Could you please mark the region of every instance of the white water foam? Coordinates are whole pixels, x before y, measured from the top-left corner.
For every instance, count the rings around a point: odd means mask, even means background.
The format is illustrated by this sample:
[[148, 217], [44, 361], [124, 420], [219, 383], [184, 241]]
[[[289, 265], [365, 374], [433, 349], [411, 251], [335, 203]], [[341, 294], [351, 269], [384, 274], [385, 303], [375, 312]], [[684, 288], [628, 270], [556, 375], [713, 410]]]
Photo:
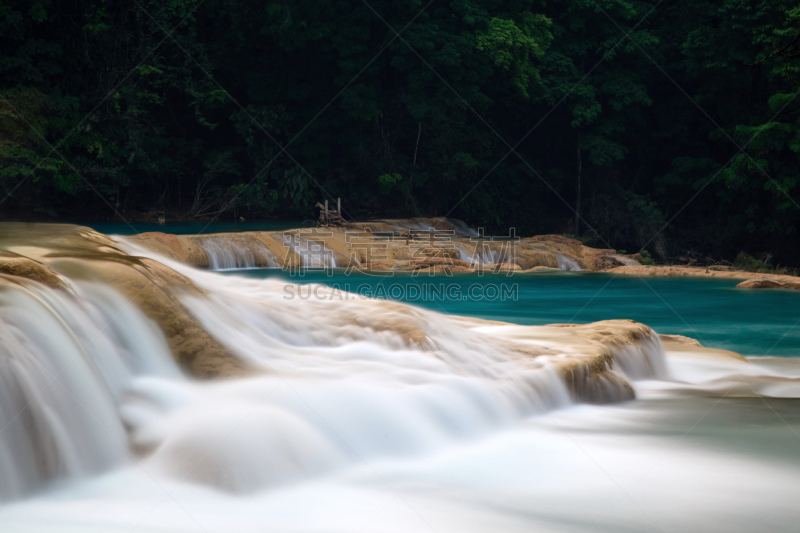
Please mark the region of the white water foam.
[[262, 243], [254, 239], [244, 241], [240, 239], [235, 240], [223, 237], [205, 237], [193, 239], [195, 243], [201, 247], [207, 255], [210, 269], [215, 271], [261, 268], [278, 268], [282, 266], [279, 258]]
[[[300, 257], [302, 267], [312, 269], [338, 268], [348, 266], [348, 259], [334, 252], [325, 246], [321, 238], [318, 240], [314, 240], [294, 234], [296, 235], [276, 235], [276, 238]], [[357, 259], [353, 258], [351, 259], [358, 263]]]
[[577, 261], [569, 257], [560, 254], [556, 254], [558, 268], [564, 271], [580, 271], [582, 270], [580, 266]]
[[505, 250], [494, 250], [481, 241], [473, 245], [457, 245], [460, 260], [470, 263], [472, 265], [480, 265], [484, 266], [493, 265], [506, 262], [514, 262], [506, 257]]
[[40, 487], [49, 480], [95, 474], [122, 462], [127, 454], [127, 439], [116, 407], [125, 388], [136, 375], [149, 374], [179, 377], [162, 334], [138, 309], [109, 287], [91, 283], [73, 284], [69, 294], [37, 285], [4, 287], [0, 292], [0, 449], [0, 500], [22, 496]]
[[[41, 452], [32, 435], [47, 435], [56, 476], [85, 476], [124, 463], [127, 451], [138, 453], [140, 464], [89, 480], [77, 479], [36, 498], [0, 508], [1, 531], [95, 530], [100, 531], [295, 531], [584, 531], [750, 531], [765, 523], [778, 530], [793, 526], [798, 519], [795, 493], [800, 464], [745, 454], [760, 443], [783, 439], [773, 451], [789, 450], [794, 437], [783, 425], [764, 429], [764, 418], [750, 434], [737, 425], [737, 436], [746, 439], [740, 448], [722, 426], [707, 429], [707, 423], [743, 415], [734, 404], [701, 397], [658, 404], [667, 387], [680, 388], [678, 398], [707, 381], [754, 384], [777, 380], [769, 372], [749, 370], [746, 362], [707, 362], [703, 368], [670, 364], [669, 375], [685, 383], [668, 382], [660, 341], [655, 336], [639, 345], [614, 348], [615, 368], [644, 388], [644, 400], [611, 407], [575, 406], [549, 357], [519, 358], [496, 337], [448, 316], [392, 302], [287, 299], [284, 283], [205, 273], [158, 257], [207, 291], [206, 296], [181, 296], [181, 302], [211, 334], [241, 358], [265, 371], [250, 377], [205, 383], [181, 379], [173, 368], [160, 333], [119, 295], [104, 286], [76, 283], [72, 291], [6, 288], [0, 291], [0, 354], [11, 363], [0, 366], [2, 417], [32, 397], [28, 383], [46, 385], [48, 365], [68, 375], [61, 393], [43, 397], [24, 425], [17, 427], [0, 448], [13, 461], [2, 465], [7, 498], [21, 495], [49, 479], [37, 470]], [[690, 426], [687, 415], [711, 413], [702, 425]], [[72, 404], [72, 395], [89, 407], [90, 417]], [[687, 426], [702, 434], [693, 442]]]

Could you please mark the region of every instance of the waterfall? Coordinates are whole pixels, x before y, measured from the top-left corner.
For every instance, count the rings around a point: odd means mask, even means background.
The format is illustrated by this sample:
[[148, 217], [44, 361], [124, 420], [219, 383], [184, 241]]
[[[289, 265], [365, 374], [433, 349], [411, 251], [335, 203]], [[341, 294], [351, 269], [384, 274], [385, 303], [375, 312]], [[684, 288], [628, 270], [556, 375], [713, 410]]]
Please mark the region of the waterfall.
[[[247, 492], [323, 474], [375, 458], [424, 454], [507, 427], [526, 417], [569, 406], [574, 401], [559, 369], [562, 352], [532, 358], [520, 354], [498, 329], [487, 332], [457, 324], [448, 316], [394, 302], [369, 300], [336, 301], [330, 288], [313, 284], [313, 296], [301, 297], [297, 286], [277, 280], [215, 275], [164, 259], [130, 244], [129, 254], [153, 256], [192, 280], [204, 293], [180, 295], [181, 303], [215, 339], [220, 340], [237, 356], [265, 374], [218, 384], [184, 383], [177, 385], [168, 381], [137, 381], [130, 395], [135, 406], [123, 409], [135, 448], [153, 450], [147, 464], [167, 474], [237, 492]], [[628, 369], [627, 359], [639, 357], [640, 352], [620, 348], [620, 368]], [[215, 436], [230, 433], [237, 436], [208, 452]], [[232, 422], [248, 415], [247, 429], [234, 427]], [[204, 469], [195, 472], [191, 466], [203, 458]], [[654, 357], [664, 357], [657, 343], [651, 351]], [[616, 385], [611, 382], [607, 397], [615, 398]]]
[[245, 240], [227, 237], [204, 237], [192, 239], [204, 250], [208, 258], [210, 270], [229, 270], [259, 268], [278, 268], [282, 266], [279, 258], [262, 243], [255, 240]]
[[558, 268], [564, 271], [580, 271], [582, 270], [580, 266], [577, 261], [569, 257], [560, 254], [556, 254]]
[[[779, 401], [737, 403], [736, 397], [797, 398], [800, 391], [800, 366], [786, 376], [699, 346], [664, 342], [646, 326], [624, 319], [585, 325], [522, 326], [448, 315], [391, 301], [336, 297], [336, 289], [316, 284], [299, 285], [195, 269], [165, 258], [127, 239], [82, 241], [61, 235], [65, 248], [23, 243], [0, 251], [0, 401], [0, 531], [47, 531], [322, 531], [466, 531], [651, 531], [653, 515], [670, 530], [728, 530], [732, 519], [755, 531], [764, 522], [788, 531], [797, 520], [793, 495], [800, 468], [792, 459], [792, 403]], [[183, 335], [197, 335], [199, 330], [247, 371], [203, 380], [185, 377], [172, 359], [186, 353]], [[767, 437], [774, 446], [760, 458], [755, 454]], [[733, 516], [730, 501], [751, 502]], [[633, 400], [634, 394], [644, 399], [606, 406], [584, 404]], [[189, 354], [198, 365], [204, 354], [201, 347]], [[721, 423], [733, 419], [737, 439]], [[645, 514], [631, 511], [630, 496]], [[709, 414], [709, 425], [694, 422]], [[664, 348], [671, 350], [668, 370]]]
[[[118, 245], [134, 256], [146, 257], [190, 282], [198, 290], [177, 290], [171, 295], [207, 333], [253, 370], [250, 376], [216, 382], [185, 380], [176, 368], [162, 333], [134, 304], [106, 283], [85, 281], [86, 267], [70, 267], [66, 258], [54, 264], [64, 276], [67, 289], [54, 289], [32, 282], [21, 285], [3, 285], [0, 294], [0, 353], [7, 364], [0, 366], [0, 422], [9, 429], [0, 433], [0, 465], [6, 474], [0, 481], [0, 499], [22, 496], [52, 480], [96, 474], [136, 459], [147, 471], [231, 492], [251, 492], [324, 475], [358, 465], [358, 461], [428, 454], [508, 428], [528, 417], [572, 405], [575, 400], [560, 367], [570, 356], [559, 343], [531, 341], [531, 329], [522, 327], [519, 339], [505, 336], [502, 327], [481, 328], [434, 312], [391, 301], [332, 299], [333, 289], [313, 284], [314, 297], [299, 297], [298, 286], [278, 280], [223, 276], [168, 260], [121, 237]], [[618, 370], [635, 379], [653, 374], [654, 362], [664, 354], [658, 345], [615, 349]], [[611, 379], [594, 386], [598, 397], [620, 399], [630, 397]], [[317, 243], [321, 265], [335, 265], [333, 252]], [[596, 352], [596, 345], [586, 344], [585, 358]], [[298, 254], [316, 243], [297, 243]], [[219, 243], [207, 240], [208, 249]]]
[[653, 331], [649, 337], [633, 345], [625, 345], [614, 347], [614, 369], [626, 377], [633, 380], [654, 379], [667, 379], [669, 375], [664, 356], [664, 350], [658, 337]]
[[456, 234], [461, 237], [478, 237], [479, 235], [478, 231], [475, 230], [469, 226], [463, 221], [458, 219], [449, 219], [451, 223]]
[[90, 283], [72, 284], [69, 292], [58, 291], [35, 284], [0, 286], [0, 472], [0, 500], [23, 496], [55, 478], [93, 475], [125, 461], [128, 455], [127, 438], [116, 408], [123, 392], [134, 376], [148, 374], [179, 377], [162, 334], [138, 309], [108, 286]]
[[309, 239], [296, 234], [290, 235], [281, 235], [275, 237], [291, 250], [300, 256], [302, 268], [316, 269], [346, 267], [347, 260], [341, 257], [338, 263], [336, 258], [337, 254], [325, 246], [324, 243]]
[[488, 266], [508, 262], [513, 262], [513, 259], [508, 258], [507, 250], [503, 249], [497, 250], [492, 249], [485, 243], [480, 241], [473, 245], [458, 245], [459, 259], [474, 265]]

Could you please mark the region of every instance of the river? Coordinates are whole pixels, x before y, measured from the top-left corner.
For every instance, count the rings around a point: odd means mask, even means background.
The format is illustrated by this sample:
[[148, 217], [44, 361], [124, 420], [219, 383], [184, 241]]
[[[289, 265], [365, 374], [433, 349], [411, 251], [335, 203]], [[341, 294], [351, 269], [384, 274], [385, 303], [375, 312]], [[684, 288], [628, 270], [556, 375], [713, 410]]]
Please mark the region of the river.
[[[187, 267], [119, 241], [119, 248], [160, 263], [129, 262], [139, 275], [152, 276], [212, 339], [255, 371], [225, 379], [197, 380], [176, 364], [168, 336], [124, 282], [108, 282], [112, 267], [85, 252], [50, 252], [32, 242], [14, 241], [5, 249], [37, 258], [60, 275], [61, 289], [37, 283], [13, 283], [0, 286], [0, 500], [0, 531], [193, 531], [380, 532], [589, 531], [714, 531], [793, 530], [800, 519], [800, 359], [797, 294], [780, 291], [746, 292], [725, 281], [686, 279], [640, 279], [574, 272], [504, 276], [348, 276], [341, 270], [304, 272], [301, 278], [277, 269], [213, 272]], [[572, 339], [570, 328], [533, 329], [499, 324], [581, 323], [625, 317], [646, 323], [660, 333], [689, 335], [710, 347], [734, 350], [750, 357], [749, 362], [687, 345], [662, 344], [650, 333], [610, 349], [615, 361], [610, 370], [630, 381], [636, 399], [608, 381], [610, 403], [598, 405], [577, 401], [558, 371], [564, 360], [599, 349], [596, 341]], [[408, 287], [443, 283], [445, 298], [422, 299]], [[511, 287], [502, 298], [484, 289], [491, 284]], [[620, 335], [634, 326], [620, 324], [601, 334]], [[411, 303], [362, 298], [360, 292]], [[178, 289], [189, 282], [198, 290]]]

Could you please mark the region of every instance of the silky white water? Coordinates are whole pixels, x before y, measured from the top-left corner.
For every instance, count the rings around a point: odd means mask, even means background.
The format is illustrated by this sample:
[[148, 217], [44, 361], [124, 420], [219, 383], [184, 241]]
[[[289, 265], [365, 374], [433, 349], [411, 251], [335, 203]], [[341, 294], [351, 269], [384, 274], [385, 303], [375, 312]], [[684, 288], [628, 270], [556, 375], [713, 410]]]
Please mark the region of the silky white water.
[[252, 268], [276, 268], [282, 266], [279, 258], [264, 245], [254, 239], [245, 242], [231, 243], [228, 239], [221, 237], [204, 237], [195, 239], [195, 243], [201, 247], [208, 258], [210, 269], [218, 271], [223, 270], [238, 270]]
[[580, 271], [582, 270], [578, 262], [571, 258], [558, 254], [556, 256], [557, 262], [559, 269], [566, 271]]
[[123, 462], [126, 455], [126, 435], [117, 412], [122, 396], [136, 375], [158, 375], [180, 380], [180, 376], [158, 328], [144, 319], [132, 305], [111, 289], [102, 285], [85, 283], [72, 285], [70, 295], [41, 287], [18, 287], [0, 290], [0, 443], [0, 499], [9, 499], [29, 493], [50, 479], [95, 474]]
[[326, 247], [323, 243], [295, 234], [289, 235], [276, 235], [276, 239], [282, 242], [288, 248], [299, 256], [302, 267], [316, 269], [343, 267], [349, 266], [349, 259], [339, 255], [337, 263], [337, 254]]
[[502, 343], [525, 341], [525, 327], [466, 324], [445, 315], [390, 302], [287, 298], [285, 283], [200, 272], [157, 257], [206, 291], [176, 296], [212, 336], [261, 372], [242, 378], [203, 383], [180, 375], [158, 327], [111, 287], [98, 283], [71, 281], [67, 292], [37, 286], [0, 289], [0, 380], [0, 467], [0, 531], [498, 531], [742, 531], [786, 528], [796, 522], [800, 464], [796, 453], [798, 422], [785, 398], [800, 398], [797, 380], [775, 369], [726, 359], [699, 359], [686, 352], [665, 357], [656, 338], [617, 349], [615, 371], [632, 379], [640, 398], [632, 402], [599, 407], [576, 404], [554, 366], [564, 354], [522, 360]]
[[[457, 244], [456, 248], [459, 254], [459, 259], [468, 263], [474, 267], [479, 266], [485, 266], [503, 263], [515, 263], [514, 245], [513, 241], [501, 242], [499, 248], [491, 249], [489, 241], [478, 241], [469, 245]], [[575, 259], [559, 254], [555, 254], [557, 265], [560, 270], [567, 271], [580, 271], [582, 270], [579, 264]]]
[[504, 250], [492, 250], [484, 242], [479, 242], [472, 246], [459, 247], [459, 259], [474, 265], [491, 265], [506, 262]]

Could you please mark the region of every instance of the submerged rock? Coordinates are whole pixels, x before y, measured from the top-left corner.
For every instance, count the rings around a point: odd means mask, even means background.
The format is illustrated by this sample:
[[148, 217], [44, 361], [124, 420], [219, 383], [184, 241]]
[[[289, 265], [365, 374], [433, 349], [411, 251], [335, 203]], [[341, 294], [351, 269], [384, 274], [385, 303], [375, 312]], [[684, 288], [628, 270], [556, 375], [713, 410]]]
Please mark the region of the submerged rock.
[[796, 281], [789, 281], [774, 279], [760, 278], [758, 279], [750, 279], [738, 284], [736, 288], [764, 288], [787, 289], [800, 290], [800, 280]]

